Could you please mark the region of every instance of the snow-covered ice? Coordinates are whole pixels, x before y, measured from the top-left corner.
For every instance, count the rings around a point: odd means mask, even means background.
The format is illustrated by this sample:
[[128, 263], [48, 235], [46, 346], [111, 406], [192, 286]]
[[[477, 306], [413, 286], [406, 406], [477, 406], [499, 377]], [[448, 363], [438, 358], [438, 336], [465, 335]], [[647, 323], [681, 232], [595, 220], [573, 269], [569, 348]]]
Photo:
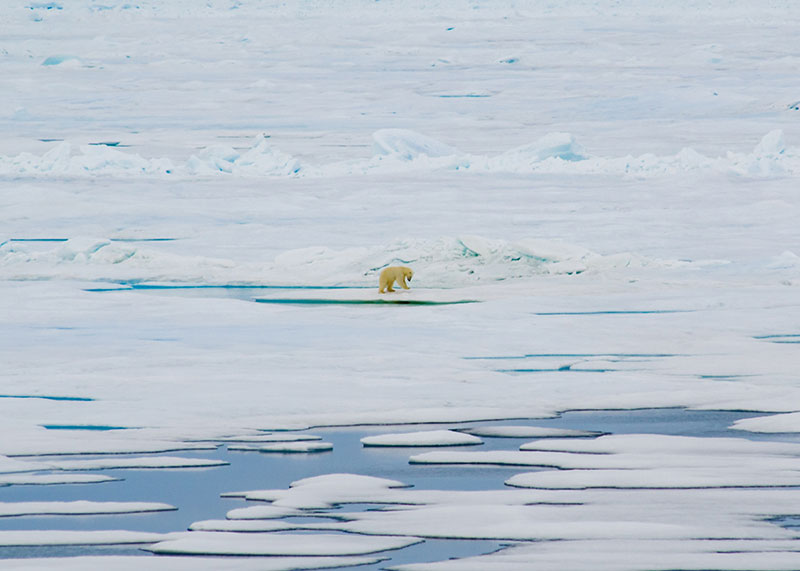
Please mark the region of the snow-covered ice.
[[[268, 514], [276, 508], [307, 509], [325, 509], [341, 503], [357, 503], [368, 497], [373, 501], [387, 494], [391, 497], [396, 497], [391, 491], [396, 488], [403, 488], [407, 485], [399, 481], [362, 475], [341, 473], [308, 478], [293, 482], [288, 490], [268, 490], [237, 492], [230, 492], [229, 497], [242, 497], [250, 500], [269, 501], [273, 505], [248, 508], [243, 511], [229, 512], [227, 517], [240, 518], [242, 513], [253, 514], [263, 510]], [[270, 517], [258, 515], [255, 518]]]
[[315, 534], [311, 537], [306, 534], [289, 534], [271, 535], [216, 532], [189, 532], [180, 537], [159, 542], [146, 549], [155, 553], [166, 554], [232, 555], [313, 556], [357, 555], [377, 553], [383, 551], [398, 549], [418, 543], [420, 539], [404, 537], [374, 537], [351, 534]]
[[74, 474], [66, 473], [44, 474], [35, 474], [25, 473], [23, 474], [0, 474], [0, 486], [5, 485], [44, 485], [67, 484], [94, 483], [100, 483], [114, 481], [115, 478], [98, 474]]
[[235, 520], [268, 519], [275, 519], [298, 515], [300, 512], [293, 508], [280, 507], [271, 505], [259, 505], [243, 508], [238, 508], [230, 511], [225, 515], [229, 519]]
[[571, 429], [529, 426], [496, 425], [498, 426], [482, 426], [473, 428], [463, 429], [462, 431], [479, 437], [500, 438], [552, 438], [575, 437], [583, 437], [598, 436], [598, 433]]
[[[800, 284], [800, 135], [795, 46], [800, 13], [790, 0], [642, 3], [625, 0], [398, 2], [150, 1], [5, 2], [1, 7], [0, 231], [0, 508], [3, 516], [170, 508], [160, 502], [11, 502], [2, 493], [107, 480], [86, 470], [220, 465], [215, 460], [158, 456], [166, 452], [232, 449], [286, 452], [328, 450], [329, 454], [276, 457], [298, 463], [341, 453], [303, 430], [346, 425], [426, 424], [408, 438], [365, 429], [371, 443], [444, 444], [423, 436], [434, 422], [456, 439], [483, 438], [485, 449], [415, 454], [410, 471], [432, 462], [506, 465], [508, 488], [471, 493], [410, 489], [400, 480], [334, 473], [301, 480], [288, 488], [233, 492], [232, 496], [261, 504], [238, 508], [257, 519], [211, 520], [158, 549], [199, 553], [198, 533], [214, 534], [214, 553], [250, 553], [256, 540], [237, 537], [236, 529], [270, 537], [293, 516], [352, 502], [391, 504], [389, 509], [350, 514], [346, 520], [298, 524], [366, 543], [401, 545], [415, 535], [537, 541], [481, 557], [401, 566], [410, 569], [793, 569], [797, 534], [769, 518], [796, 516], [800, 420], [798, 288]], [[741, 438], [576, 433], [536, 428], [536, 421], [570, 411], [667, 408], [753, 412], [734, 424]], [[376, 557], [322, 556], [225, 560], [231, 569], [280, 569], [375, 564]], [[409, 265], [416, 271], [409, 291], [378, 295], [377, 275], [388, 265]], [[86, 568], [86, 559], [2, 560], [3, 568]], [[214, 568], [217, 558], [148, 557], [154, 569]], [[93, 559], [108, 569], [141, 568], [135, 556]], [[519, 450], [499, 449], [500, 437], [532, 439]], [[478, 420], [490, 425], [477, 430], [458, 424]]]
[[566, 569], [578, 571], [637, 571], [643, 569], [658, 571], [668, 571], [681, 568], [700, 568], [711, 571], [791, 571], [797, 567], [796, 560], [795, 541], [781, 541], [747, 542], [706, 539], [702, 541], [686, 542], [663, 540], [640, 540], [620, 541], [610, 545], [608, 541], [590, 540], [569, 541], [569, 549], [561, 549], [563, 542], [539, 542], [532, 544], [520, 544], [495, 553], [479, 557], [431, 563], [400, 565], [392, 568], [398, 571], [526, 571], [532, 566], [543, 571], [556, 571]]
[[[483, 464], [552, 467], [563, 469], [671, 469], [706, 470], [713, 478], [734, 478], [740, 471], [750, 476], [749, 485], [795, 485], [800, 474], [800, 444], [769, 443], [728, 438], [697, 438], [656, 435], [613, 435], [601, 437], [595, 440], [573, 439], [564, 441], [550, 440], [522, 445], [519, 451], [441, 451], [427, 452], [411, 456], [410, 462], [420, 464]], [[773, 482], [774, 477], [779, 483]]]
[[294, 442], [275, 442], [256, 445], [232, 445], [228, 447], [230, 450], [243, 451], [257, 451], [265, 453], [312, 453], [327, 452], [333, 450], [333, 446], [331, 443], [319, 441], [296, 441]]
[[476, 436], [449, 430], [435, 430], [431, 431], [422, 431], [406, 433], [390, 433], [365, 437], [361, 439], [362, 444], [366, 446], [410, 447], [475, 445], [482, 444], [482, 440]]
[[88, 515], [134, 513], [141, 513], [176, 509], [172, 506], [167, 504], [154, 502], [106, 502], [73, 501], [69, 502], [0, 502], [0, 517], [5, 517], [35, 515]]
[[74, 531], [52, 530], [38, 530], [34, 533], [27, 531], [0, 531], [0, 546], [29, 546], [62, 545], [99, 545], [148, 544], [161, 541], [167, 538], [168, 534], [163, 534], [121, 531]]
[[46, 466], [53, 469], [66, 470], [129, 469], [155, 469], [178, 468], [204, 468], [224, 466], [228, 462], [211, 459], [187, 458], [164, 456], [154, 456], [152, 457], [144, 457], [122, 458], [118, 457], [86, 460], [62, 460], [47, 462]]
[[[255, 444], [260, 443], [280, 443], [301, 442], [320, 441], [322, 437], [310, 434], [274, 433], [272, 434], [266, 434], [246, 435], [231, 437], [223, 437], [216, 440], [220, 442], [239, 443]], [[227, 448], [235, 449], [236, 444], [232, 444]]]
[[[379, 557], [360, 557], [284, 557], [268, 558], [256, 557], [224, 561], [225, 570], [238, 571], [289, 571], [317, 569], [326, 569], [338, 567], [367, 565], [381, 561]], [[50, 571], [55, 568], [70, 571], [82, 571], [88, 568], [99, 568], [123, 571], [136, 571], [142, 569], [142, 558], [137, 556], [91, 556], [87, 557], [69, 557], [33, 559], [12, 559], [3, 561], [3, 569], [26, 571]], [[192, 556], [187, 557], [171, 556], [162, 558], [147, 558], [147, 568], [156, 571], [194, 571], [198, 569], [219, 569], [220, 558]]]

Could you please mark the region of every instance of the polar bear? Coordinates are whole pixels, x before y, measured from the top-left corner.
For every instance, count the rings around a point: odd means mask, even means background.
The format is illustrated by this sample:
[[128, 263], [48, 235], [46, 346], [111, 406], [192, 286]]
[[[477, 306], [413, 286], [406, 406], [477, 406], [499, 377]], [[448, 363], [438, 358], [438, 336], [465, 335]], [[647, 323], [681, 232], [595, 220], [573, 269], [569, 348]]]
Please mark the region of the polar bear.
[[404, 289], [408, 290], [409, 288], [405, 281], [406, 279], [411, 280], [413, 276], [413, 272], [410, 268], [402, 266], [391, 266], [382, 270], [379, 277], [379, 293], [392, 292], [396, 291], [392, 287], [395, 281]]

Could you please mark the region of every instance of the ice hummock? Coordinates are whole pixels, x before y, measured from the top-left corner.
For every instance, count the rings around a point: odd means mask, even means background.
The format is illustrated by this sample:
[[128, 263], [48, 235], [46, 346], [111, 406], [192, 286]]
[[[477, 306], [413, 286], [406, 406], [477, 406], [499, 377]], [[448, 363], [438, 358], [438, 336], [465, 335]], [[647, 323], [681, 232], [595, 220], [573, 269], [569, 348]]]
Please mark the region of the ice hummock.
[[79, 145], [79, 153], [73, 153], [73, 145], [67, 141], [61, 142], [40, 156], [25, 152], [14, 156], [0, 156], [0, 174], [23, 176], [141, 176], [177, 178], [181, 179], [225, 175], [250, 178], [299, 177], [321, 178], [372, 174], [448, 170], [479, 174], [557, 174], [659, 177], [696, 171], [754, 177], [792, 176], [800, 171], [800, 150], [786, 145], [782, 129], [768, 132], [750, 153], [728, 151], [724, 156], [708, 157], [687, 146], [672, 155], [645, 154], [617, 156], [592, 155], [570, 132], [551, 132], [540, 135], [532, 142], [495, 155], [478, 155], [466, 153], [422, 133], [406, 129], [381, 129], [373, 133], [373, 157], [318, 164], [297, 158], [282, 151], [264, 134], [254, 136], [248, 148], [240, 149], [224, 145], [209, 145], [182, 163], [165, 157], [144, 158], [139, 154], [104, 145]]
[[460, 154], [458, 150], [437, 140], [411, 130], [403, 129], [383, 129], [373, 133], [373, 149], [375, 154], [379, 156], [386, 156], [408, 161], [414, 160], [422, 155], [432, 158], [454, 156]]
[[679, 268], [693, 266], [691, 262], [676, 260], [661, 260], [627, 252], [604, 255], [563, 241], [527, 238], [512, 241], [469, 234], [436, 238], [401, 238], [385, 244], [341, 249], [319, 246], [288, 250], [275, 256], [273, 264], [243, 262], [205, 256], [184, 256], [159, 250], [155, 244], [112, 241], [104, 237], [77, 236], [49, 247], [21, 242], [0, 243], [0, 264], [7, 276], [19, 279], [71, 278], [95, 280], [143, 282], [192, 282], [210, 284], [329, 285], [370, 286], [377, 283], [379, 271], [390, 265], [409, 265], [417, 273], [413, 285], [421, 287], [451, 287], [549, 275], [572, 275], [587, 272], [597, 273], [634, 268]]

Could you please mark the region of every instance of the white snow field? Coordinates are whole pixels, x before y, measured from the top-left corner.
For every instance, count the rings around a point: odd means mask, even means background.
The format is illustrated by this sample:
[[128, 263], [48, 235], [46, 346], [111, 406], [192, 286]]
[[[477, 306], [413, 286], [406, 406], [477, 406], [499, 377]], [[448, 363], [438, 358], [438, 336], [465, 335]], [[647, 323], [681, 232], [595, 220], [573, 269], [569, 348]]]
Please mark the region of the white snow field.
[[[140, 569], [145, 556], [148, 569], [308, 569], [381, 565], [404, 570], [771, 570], [798, 569], [800, 497], [800, 59], [796, 47], [800, 10], [793, 0], [678, 0], [661, 5], [631, 0], [404, 0], [278, 1], [262, 0], [30, 0], [0, 3], [0, 511], [0, 569]], [[89, 501], [79, 490], [116, 486], [111, 469], [156, 469], [188, 479], [201, 468], [225, 473], [227, 461], [202, 457], [220, 443], [290, 463], [336, 456], [337, 446], [301, 430], [362, 424], [372, 454], [398, 454], [396, 447], [485, 443], [470, 450], [416, 450], [408, 470], [506, 470], [496, 490], [408, 489], [404, 480], [331, 473], [298, 480], [292, 487], [225, 494], [250, 504], [185, 525], [166, 538], [142, 528], [92, 528], [94, 515], [172, 509], [153, 488], [128, 501]], [[607, 434], [591, 425], [579, 431], [526, 424], [570, 411], [668, 408], [751, 412], [724, 438], [652, 434]], [[514, 544], [481, 556], [386, 559], [421, 548], [418, 540], [485, 539]], [[25, 551], [26, 546], [122, 545], [132, 540], [172, 557], [109, 551]], [[378, 295], [377, 276], [388, 265], [412, 266], [411, 290]], [[74, 529], [51, 529], [49, 514], [77, 522]], [[332, 516], [348, 503], [388, 505]], [[20, 487], [41, 494], [42, 501], [14, 500]]]

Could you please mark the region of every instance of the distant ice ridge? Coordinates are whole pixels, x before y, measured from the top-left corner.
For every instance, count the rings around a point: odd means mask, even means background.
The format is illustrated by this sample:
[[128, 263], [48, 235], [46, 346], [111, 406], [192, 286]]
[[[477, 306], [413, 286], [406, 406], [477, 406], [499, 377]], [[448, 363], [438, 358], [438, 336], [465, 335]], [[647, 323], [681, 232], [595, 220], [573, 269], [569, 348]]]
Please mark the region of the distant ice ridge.
[[265, 134], [257, 136], [246, 150], [219, 145], [208, 147], [182, 164], [175, 164], [167, 158], [146, 158], [103, 145], [80, 146], [80, 153], [73, 153], [71, 144], [64, 141], [40, 157], [27, 152], [14, 156], [0, 156], [0, 175], [59, 176], [135, 176], [139, 175], [185, 177], [228, 175], [248, 177], [331, 177], [412, 171], [457, 170], [466, 172], [532, 174], [536, 173], [626, 175], [645, 177], [670, 175], [683, 172], [702, 171], [754, 177], [792, 176], [800, 174], [800, 148], [786, 146], [782, 130], [768, 132], [749, 154], [729, 152], [718, 158], [707, 157], [688, 147], [674, 155], [660, 156], [652, 154], [618, 157], [594, 157], [569, 133], [556, 132], [547, 134], [528, 144], [517, 147], [496, 156], [471, 155], [423, 134], [403, 129], [384, 129], [373, 133], [373, 155], [370, 159], [346, 161], [321, 165], [302, 164], [295, 158], [277, 149]]
[[630, 268], [686, 266], [687, 262], [657, 260], [630, 253], [601, 255], [579, 246], [557, 241], [532, 238], [512, 242], [472, 235], [463, 235], [456, 237], [442, 237], [438, 239], [399, 239], [389, 244], [368, 248], [354, 248], [338, 251], [326, 247], [308, 248], [288, 251], [275, 258], [275, 268], [285, 275], [318, 273], [323, 280], [337, 272], [358, 282], [374, 283], [381, 269], [393, 265], [412, 266], [416, 273], [413, 284], [423, 287], [448, 287], [544, 275], [572, 274]]
[[338, 250], [325, 246], [319, 246], [290, 250], [278, 255], [271, 264], [266, 264], [196, 256], [185, 256], [159, 251], [157, 247], [115, 242], [105, 238], [75, 237], [45, 250], [25, 242], [9, 241], [0, 244], [0, 273], [8, 279], [48, 279], [57, 278], [118, 281], [172, 281], [214, 284], [250, 284], [293, 285], [302, 284], [362, 286], [376, 284], [379, 271], [390, 265], [411, 265], [416, 273], [414, 284], [423, 287], [454, 287], [542, 275], [559, 275], [620, 270], [628, 268], [674, 268], [705, 263], [654, 259], [632, 253], [598, 254], [582, 247], [558, 241], [529, 238], [513, 242], [470, 235], [429, 239], [398, 239], [387, 244]]
[[[800, 149], [786, 147], [782, 130], [774, 130], [764, 136], [750, 154], [728, 152], [724, 157], [713, 158], [704, 156], [691, 148], [684, 148], [674, 156], [661, 156], [646, 154], [640, 156], [610, 157], [593, 156], [569, 133], [555, 132], [544, 135], [535, 141], [492, 157], [465, 154], [418, 133], [402, 130], [381, 130], [373, 135], [378, 153], [368, 163], [350, 163], [349, 174], [385, 169], [398, 169], [400, 164], [405, 163], [420, 167], [448, 169], [487, 173], [514, 173], [518, 174], [537, 173], [660, 176], [692, 171], [704, 171], [736, 174], [755, 177], [800, 174]], [[337, 169], [336, 164], [321, 169]]]
[[21, 175], [19, 174], [62, 176], [67, 175], [110, 175], [114, 176], [143, 174], [147, 175], [168, 174], [174, 171], [173, 163], [165, 158], [146, 159], [136, 154], [128, 153], [103, 145], [88, 145], [80, 147], [81, 154], [73, 154], [71, 143], [62, 142], [42, 156], [25, 153], [12, 157], [0, 156], [0, 174]]
[[73, 153], [72, 146], [69, 142], [62, 142], [42, 156], [25, 153], [12, 157], [0, 156], [0, 174], [23, 174], [57, 176], [106, 175], [114, 176], [159, 175], [205, 176], [220, 174], [228, 174], [244, 176], [294, 176], [302, 169], [298, 161], [272, 147], [267, 136], [258, 135], [247, 150], [239, 151], [231, 147], [219, 145], [206, 148], [197, 156], [193, 155], [183, 165], [176, 165], [167, 158], [146, 159], [137, 154], [129, 153], [104, 145], [87, 145], [79, 147], [80, 153]]
[[221, 173], [226, 173], [245, 176], [288, 176], [297, 175], [301, 170], [300, 163], [292, 157], [279, 151], [271, 145], [267, 136], [261, 134], [255, 138], [250, 148], [242, 153], [228, 146], [215, 146], [204, 149], [200, 156], [192, 156], [182, 170], [189, 174], [198, 175], [211, 175]]

